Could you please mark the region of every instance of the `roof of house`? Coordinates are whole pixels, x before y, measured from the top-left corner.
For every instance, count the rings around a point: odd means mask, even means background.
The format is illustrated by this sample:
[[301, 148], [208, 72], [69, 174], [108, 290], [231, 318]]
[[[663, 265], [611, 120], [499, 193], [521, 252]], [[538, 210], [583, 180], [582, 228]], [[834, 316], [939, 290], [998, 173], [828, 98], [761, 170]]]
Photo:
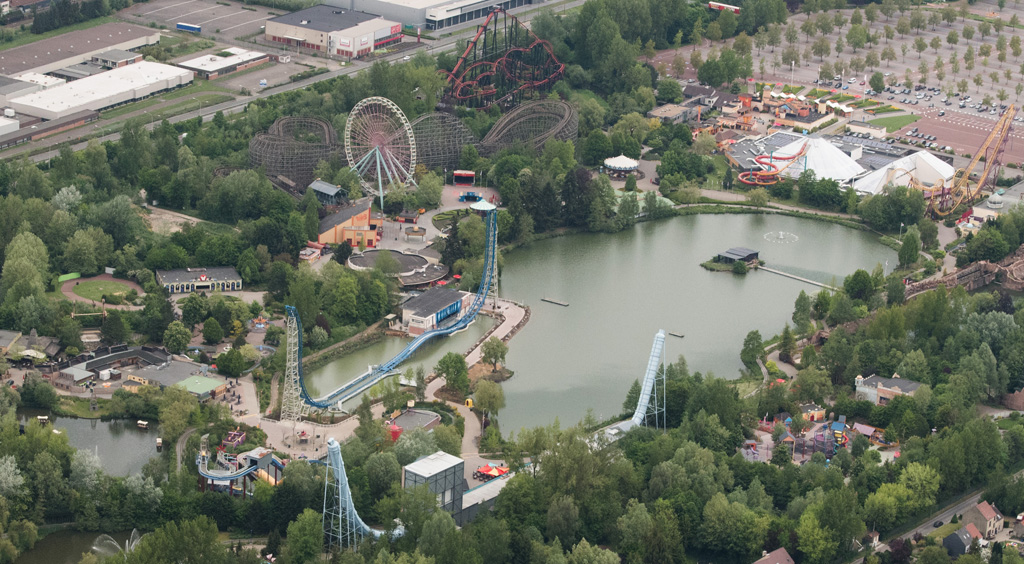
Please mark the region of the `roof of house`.
[[803, 404], [799, 406], [801, 410], [801, 412], [806, 413], [813, 411], [822, 411], [823, 408], [814, 403], [806, 403], [808, 404]]
[[11, 346], [21, 336], [21, 332], [10, 331], [4, 330], [0, 330], [0, 348], [7, 348]]
[[721, 256], [738, 260], [742, 260], [749, 256], [758, 254], [758, 251], [743, 247], [734, 247], [719, 255]]
[[169, 284], [193, 282], [199, 281], [202, 275], [206, 275], [206, 280], [225, 281], [229, 281], [240, 280], [240, 276], [234, 267], [221, 267], [193, 268], [170, 270], [157, 270], [156, 274], [158, 279], [161, 284]]
[[978, 529], [973, 523], [968, 523], [963, 527], [971, 537], [973, 539], [982, 539], [983, 536]]
[[877, 125], [864, 121], [851, 121], [846, 125], [871, 129], [874, 130], [885, 130], [886, 128], [882, 126]]
[[344, 9], [328, 5], [318, 5], [271, 19], [269, 22], [306, 28], [324, 32], [330, 32], [344, 30], [380, 17], [375, 15], [357, 11]]
[[943, 539], [943, 545], [950, 549], [951, 545], [953, 549], [957, 554], [962, 554], [966, 553], [967, 549], [970, 545], [972, 541], [972, 537], [965, 527], [963, 527], [952, 533]]
[[189, 392], [198, 395], [203, 395], [211, 392], [224, 385], [223, 382], [208, 377], [193, 375], [180, 382], [177, 385], [184, 388]]
[[449, 305], [462, 299], [463, 293], [459, 291], [447, 288], [439, 288], [435, 287], [430, 289], [415, 297], [409, 300], [402, 305], [403, 310], [410, 310], [414, 316], [422, 317], [432, 315], [436, 313]]
[[887, 378], [875, 375], [863, 379], [857, 386], [870, 387], [883, 387], [892, 389], [896, 389], [905, 394], [913, 393], [916, 389], [920, 387], [921, 383], [896, 377], [897, 378]]
[[406, 466], [405, 471], [424, 477], [429, 477], [454, 467], [465, 463], [462, 459], [454, 456], [442, 451], [438, 451], [430, 455], [425, 456]]
[[877, 429], [871, 426], [859, 423], [853, 423], [853, 429], [859, 433], [870, 437]]
[[334, 196], [341, 190], [336, 186], [334, 185], [319, 179], [317, 179], [308, 186], [317, 192], [319, 192], [330, 196]]
[[17, 341], [27, 349], [33, 349], [38, 350], [50, 357], [55, 356], [60, 350], [60, 343], [58, 338], [45, 336], [38, 336], [35, 329], [32, 329], [29, 335], [24, 335]]
[[688, 84], [683, 89], [683, 95], [687, 98], [698, 97], [698, 96], [702, 97], [713, 96], [717, 94], [717, 90], [709, 86], [705, 86], [693, 84]]
[[844, 431], [846, 427], [845, 423], [844, 422], [836, 421], [831, 424], [830, 427], [833, 431]]
[[371, 204], [371, 198], [367, 197], [356, 201], [334, 213], [322, 219], [319, 226], [320, 233], [323, 233], [335, 227], [344, 223], [359, 214], [369, 209]]
[[762, 557], [762, 558], [754, 562], [754, 564], [794, 564], [794, 561], [785, 548], [779, 548]]
[[675, 117], [684, 112], [688, 109], [682, 105], [678, 104], [668, 103], [657, 107], [649, 111], [647, 115], [650, 117], [661, 118], [670, 118]]
[[990, 504], [986, 501], [981, 501], [977, 506], [977, 508], [981, 514], [983, 518], [987, 520], [999, 519], [1002, 517], [997, 510]]
[[434, 412], [409, 409], [394, 419], [393, 423], [405, 429], [410, 429], [420, 427], [425, 427], [440, 419], [440, 415]]

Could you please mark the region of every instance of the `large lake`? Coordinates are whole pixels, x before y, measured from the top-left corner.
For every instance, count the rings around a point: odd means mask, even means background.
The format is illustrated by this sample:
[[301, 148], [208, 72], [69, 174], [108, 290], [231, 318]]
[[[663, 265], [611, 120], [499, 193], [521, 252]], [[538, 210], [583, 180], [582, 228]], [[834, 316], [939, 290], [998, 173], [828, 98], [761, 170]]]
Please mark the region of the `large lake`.
[[[858, 268], [870, 270], [888, 261], [887, 273], [896, 265], [896, 253], [880, 243], [876, 235], [826, 222], [775, 215], [699, 215], [643, 224], [617, 234], [583, 234], [542, 240], [506, 255], [501, 280], [501, 295], [527, 304], [533, 310], [529, 323], [511, 341], [507, 362], [516, 375], [504, 385], [507, 406], [498, 416], [504, 432], [550, 423], [557, 417], [564, 426], [579, 421], [590, 407], [599, 420], [619, 413], [632, 380], [642, 378], [654, 336], [659, 329], [681, 334], [686, 338], [667, 337], [666, 348], [669, 361], [684, 354], [692, 371], [713, 372], [717, 377], [736, 379], [742, 366], [739, 355], [746, 332], [757, 328], [765, 339], [780, 332], [790, 318], [798, 292], [816, 293], [819, 287], [763, 271], [743, 276], [704, 270], [699, 264], [731, 247], [746, 247], [759, 251], [767, 266], [823, 283], [838, 282]], [[564, 307], [540, 301], [544, 297], [571, 304]]]
[[[529, 426], [548, 424], [558, 418], [562, 424], [574, 424], [591, 409], [600, 420], [619, 413], [630, 384], [643, 375], [654, 335], [660, 328], [686, 337], [667, 337], [668, 360], [685, 355], [691, 369], [730, 379], [738, 377], [742, 365], [738, 357], [746, 333], [756, 328], [765, 339], [780, 332], [791, 316], [795, 299], [801, 290], [816, 294], [820, 287], [763, 271], [742, 276], [704, 270], [700, 263], [736, 245], [757, 250], [767, 266], [811, 280], [840, 286], [844, 277], [860, 267], [869, 271], [881, 263], [889, 272], [896, 263], [896, 253], [879, 242], [877, 235], [826, 222], [776, 215], [725, 215], [690, 216], [643, 224], [617, 234], [580, 234], [543, 240], [505, 255], [499, 295], [527, 304], [532, 310], [530, 322], [509, 343], [508, 365], [516, 375], [503, 384], [507, 404], [498, 417], [505, 433]], [[389, 338], [306, 374], [306, 382], [324, 394], [365, 371], [368, 364], [381, 363], [399, 352], [407, 340]], [[494, 322], [481, 316], [466, 332], [429, 344], [409, 361], [408, 366], [422, 365], [429, 370], [446, 351], [464, 352]], [[542, 297], [571, 304], [567, 308], [541, 301]]]

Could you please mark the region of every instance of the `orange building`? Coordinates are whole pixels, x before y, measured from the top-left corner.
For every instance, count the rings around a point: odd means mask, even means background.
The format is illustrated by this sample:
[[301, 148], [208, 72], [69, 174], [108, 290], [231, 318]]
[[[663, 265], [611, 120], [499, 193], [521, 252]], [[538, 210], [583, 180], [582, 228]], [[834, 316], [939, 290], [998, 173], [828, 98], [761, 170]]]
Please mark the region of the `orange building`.
[[378, 229], [382, 220], [373, 217], [370, 207], [371, 203], [371, 198], [365, 198], [355, 202], [335, 213], [324, 218], [320, 223], [318, 242], [322, 244], [339, 244], [346, 240], [354, 248], [358, 248], [361, 242], [366, 248], [375, 248], [380, 240], [380, 234]]

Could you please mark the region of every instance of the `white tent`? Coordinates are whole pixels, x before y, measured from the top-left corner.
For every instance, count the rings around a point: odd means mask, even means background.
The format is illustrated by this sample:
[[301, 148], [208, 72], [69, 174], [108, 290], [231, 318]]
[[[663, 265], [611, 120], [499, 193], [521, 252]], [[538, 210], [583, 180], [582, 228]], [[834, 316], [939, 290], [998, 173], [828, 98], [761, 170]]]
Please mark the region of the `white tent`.
[[605, 159], [604, 166], [609, 169], [619, 171], [630, 171], [635, 170], [639, 167], [639, 162], [624, 155], [621, 155]]
[[[783, 175], [794, 179], [798, 177], [806, 170], [813, 170], [817, 178], [825, 178], [834, 180], [842, 184], [848, 182], [860, 174], [864, 172], [864, 168], [852, 158], [837, 147], [824, 139], [815, 137], [799, 139], [774, 151], [773, 156], [777, 158], [799, 154], [802, 147], [807, 144], [805, 156], [796, 158], [784, 171]], [[776, 161], [777, 166], [784, 166], [785, 161]]]
[[854, 182], [854, 188], [861, 195], [874, 195], [880, 193], [888, 183], [895, 185], [907, 185], [911, 174], [920, 182], [927, 186], [933, 186], [941, 180], [947, 185], [952, 181], [955, 171], [953, 167], [940, 159], [930, 152], [922, 150], [892, 162], [886, 166], [872, 172]]

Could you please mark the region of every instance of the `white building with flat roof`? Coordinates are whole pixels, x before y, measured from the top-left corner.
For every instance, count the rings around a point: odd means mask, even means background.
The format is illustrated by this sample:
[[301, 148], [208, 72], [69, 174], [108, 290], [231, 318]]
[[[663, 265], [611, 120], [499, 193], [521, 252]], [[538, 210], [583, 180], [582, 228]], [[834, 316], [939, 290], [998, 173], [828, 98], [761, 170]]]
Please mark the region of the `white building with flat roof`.
[[236, 47], [232, 47], [222, 50], [225, 55], [219, 54], [206, 55], [178, 63], [177, 66], [193, 71], [199, 77], [211, 80], [228, 74], [257, 66], [269, 62], [270, 58], [268, 54]]
[[194, 75], [192, 71], [165, 64], [144, 61], [10, 100], [10, 106], [18, 112], [50, 120], [57, 119], [84, 110], [98, 111], [121, 104], [141, 99], [156, 93], [184, 86], [192, 82]]

